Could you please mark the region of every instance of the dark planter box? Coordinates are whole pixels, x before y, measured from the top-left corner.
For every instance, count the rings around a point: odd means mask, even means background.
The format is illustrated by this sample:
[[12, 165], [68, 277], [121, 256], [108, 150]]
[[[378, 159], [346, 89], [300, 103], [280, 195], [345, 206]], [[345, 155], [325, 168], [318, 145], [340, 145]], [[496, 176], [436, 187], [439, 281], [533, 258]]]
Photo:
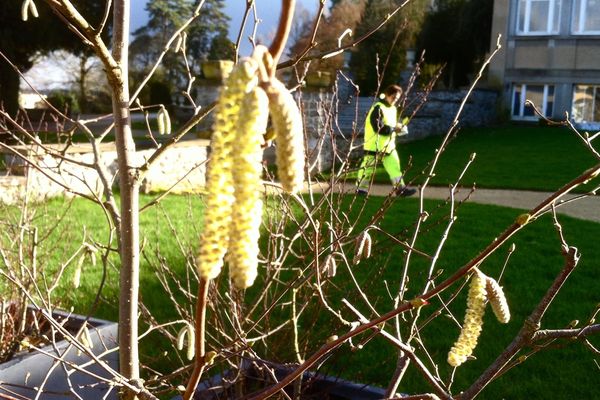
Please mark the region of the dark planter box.
[[[335, 377], [309, 372], [303, 373], [300, 400], [377, 400], [385, 398], [385, 390], [381, 388], [352, 382]], [[243, 372], [244, 376], [245, 394], [256, 392], [273, 383], [273, 379], [267, 368], [271, 369], [277, 380], [281, 380], [293, 370], [291, 367], [268, 363], [260, 361], [265, 365], [259, 369], [256, 364], [245, 367]], [[200, 383], [193, 398], [195, 400], [233, 400], [239, 397], [235, 392], [234, 384], [229, 383], [231, 379], [226, 379], [236, 375], [238, 371], [234, 372], [226, 372], [222, 375], [218, 375]], [[293, 383], [285, 388], [286, 393], [293, 399], [294, 385]], [[172, 400], [182, 400], [181, 395]]]
[[[34, 388], [43, 388], [43, 392], [39, 398], [43, 400], [76, 399], [71, 390], [75, 391], [82, 399], [117, 399], [118, 395], [116, 389], [81, 371], [74, 371], [70, 375], [66, 373], [74, 368], [57, 362], [51, 356], [35, 351], [19, 353], [9, 361], [0, 365], [0, 398], [34, 399], [38, 391]], [[87, 320], [93, 345], [91, 350], [113, 369], [118, 371], [119, 364], [117, 351], [106, 353], [106, 351], [117, 347], [117, 324], [113, 322], [91, 318]], [[62, 340], [53, 345], [44, 346], [42, 350], [56, 357], [61, 357], [68, 362], [83, 367], [86, 371], [110, 379], [111, 375], [107, 373], [105, 369], [95, 363], [87, 364], [91, 358], [72, 347], [68, 349], [69, 344]], [[65, 321], [64, 327], [70, 331], [77, 331], [85, 320], [83, 316], [56, 311], [52, 314], [56, 320]]]

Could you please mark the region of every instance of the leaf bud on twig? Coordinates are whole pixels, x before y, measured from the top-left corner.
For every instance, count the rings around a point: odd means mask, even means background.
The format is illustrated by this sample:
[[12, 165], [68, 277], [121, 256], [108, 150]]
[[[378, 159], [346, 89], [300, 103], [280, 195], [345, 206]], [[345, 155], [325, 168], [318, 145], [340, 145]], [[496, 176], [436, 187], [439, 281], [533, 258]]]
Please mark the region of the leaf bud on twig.
[[213, 351], [209, 351], [205, 354], [204, 359], [204, 361], [207, 366], [209, 366], [213, 364], [215, 359], [217, 356], [217, 352]]
[[519, 226], [523, 226], [527, 224], [530, 220], [531, 219], [531, 215], [527, 213], [525, 213], [518, 216], [516, 222]]
[[428, 304], [428, 301], [419, 297], [418, 297], [409, 301], [410, 305], [414, 308], [419, 308], [423, 306]]
[[329, 344], [333, 342], [334, 342], [339, 339], [338, 335], [332, 335], [327, 338], [326, 343]]

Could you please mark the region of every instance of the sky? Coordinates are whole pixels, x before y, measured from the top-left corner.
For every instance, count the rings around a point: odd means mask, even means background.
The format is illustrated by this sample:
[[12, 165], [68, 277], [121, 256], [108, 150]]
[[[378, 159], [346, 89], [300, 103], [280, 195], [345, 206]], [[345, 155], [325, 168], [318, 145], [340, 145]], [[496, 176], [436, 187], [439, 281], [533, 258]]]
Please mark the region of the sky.
[[[257, 11], [257, 15], [260, 20], [258, 28], [258, 38], [264, 41], [268, 45], [276, 29], [281, 6], [281, 0], [255, 0]], [[235, 42], [246, 6], [246, 0], [225, 0], [225, 13], [231, 17], [229, 39]], [[131, 0], [131, 25], [132, 31], [142, 26], [146, 23], [148, 16], [145, 10], [146, 0]], [[242, 40], [240, 48], [240, 54], [246, 57], [251, 51], [251, 44], [246, 38], [250, 36], [254, 21], [253, 15], [250, 15]], [[297, 9], [305, 9], [312, 15], [316, 14], [319, 6], [320, 0], [296, 0], [297, 5]], [[330, 0], [326, 0], [326, 9], [328, 9], [330, 4]]]
[[[27, 78], [34, 82], [37, 90], [50, 90], [64, 88], [72, 79], [72, 73], [63, 67], [65, 62], [68, 66], [76, 62], [64, 55], [58, 60], [46, 59], [36, 65], [26, 73]], [[259, 22], [257, 33], [257, 39], [268, 45], [276, 29], [281, 6], [281, 0], [255, 0]], [[225, 13], [231, 17], [229, 37], [232, 41], [236, 41], [246, 5], [246, 0], [225, 0]], [[145, 7], [148, 0], [131, 0], [131, 32], [147, 23], [148, 16]], [[241, 42], [240, 51], [240, 56], [249, 56], [252, 50], [251, 44], [247, 38], [251, 35], [254, 22], [254, 18], [251, 13]], [[305, 10], [311, 15], [315, 15], [318, 9], [320, 0], [296, 0], [297, 6], [295, 11]], [[21, 85], [22, 89], [26, 89], [27, 85], [23, 81]], [[329, 9], [330, 1], [327, 0], [325, 9]]]

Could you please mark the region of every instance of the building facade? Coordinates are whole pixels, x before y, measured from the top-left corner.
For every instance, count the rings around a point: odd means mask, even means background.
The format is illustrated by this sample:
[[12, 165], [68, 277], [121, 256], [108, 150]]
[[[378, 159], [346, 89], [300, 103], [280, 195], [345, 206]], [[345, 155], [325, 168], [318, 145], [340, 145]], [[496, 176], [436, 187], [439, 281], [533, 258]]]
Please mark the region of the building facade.
[[502, 85], [503, 98], [513, 120], [535, 120], [539, 118], [531, 102], [543, 116], [563, 120], [567, 113], [572, 121], [584, 129], [600, 129], [600, 0], [495, 0], [491, 48], [495, 48], [497, 37], [501, 34], [502, 51], [492, 60], [489, 71], [490, 83]]

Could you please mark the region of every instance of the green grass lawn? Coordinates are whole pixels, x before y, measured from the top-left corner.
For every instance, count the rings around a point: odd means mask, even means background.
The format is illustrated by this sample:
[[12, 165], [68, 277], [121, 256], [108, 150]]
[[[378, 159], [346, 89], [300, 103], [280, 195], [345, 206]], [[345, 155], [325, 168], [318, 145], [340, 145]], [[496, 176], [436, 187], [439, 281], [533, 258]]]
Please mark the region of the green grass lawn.
[[[457, 370], [453, 386], [454, 394], [464, 389], [512, 339], [537, 301], [542, 296], [563, 264], [558, 238], [550, 217], [545, 215], [513, 238], [517, 250], [510, 259], [501, 283], [507, 295], [513, 317], [508, 325], [499, 325], [488, 308], [480, 344], [475, 351], [476, 360], [468, 362]], [[170, 321], [175, 317], [167, 295], [155, 276], [153, 266], [161, 263], [181, 279], [186, 277], [185, 263], [194, 255], [201, 225], [202, 203], [199, 196], [169, 196], [157, 206], [143, 213], [141, 221], [144, 252], [141, 275], [141, 297], [159, 321]], [[600, 388], [597, 365], [600, 359], [585, 349], [580, 342], [556, 342], [547, 350], [528, 359], [523, 366], [510, 371], [486, 390], [481, 397], [487, 399], [551, 398], [555, 399], [594, 398]], [[563, 328], [575, 319], [586, 321], [599, 300], [597, 294], [600, 224], [560, 216], [567, 241], [583, 254], [580, 264], [543, 320], [542, 328]], [[83, 241], [84, 231], [88, 241], [105, 241], [107, 237], [106, 220], [100, 209], [83, 200], [68, 201], [58, 199], [38, 206], [36, 222], [48, 235], [39, 254], [40, 261], [50, 269], [55, 268]], [[438, 264], [444, 271], [439, 279], [446, 277], [477, 254], [520, 214], [520, 210], [467, 203], [458, 209], [458, 217]], [[322, 365], [321, 371], [361, 382], [384, 385], [389, 381], [395, 367], [396, 351], [380, 337], [367, 342], [361, 351], [352, 351], [346, 345]], [[397, 289], [404, 251], [383, 235], [374, 234], [374, 256], [353, 268], [357, 280], [380, 313], [388, 311], [392, 304], [388, 292]], [[81, 288], [74, 290], [71, 281], [73, 267], [67, 268], [67, 276], [57, 294], [64, 308], [74, 307], [76, 312], [88, 313], [103, 276], [101, 266], [92, 266], [86, 259]], [[459, 333], [459, 328], [443, 315], [422, 329], [423, 338], [433, 360], [439, 364], [442, 378], [447, 382], [451, 371], [445, 361], [447, 352]], [[318, 348], [326, 336], [347, 332], [311, 296], [311, 311], [300, 320], [301, 334], [315, 336], [309, 347]], [[417, 199], [403, 199], [394, 203], [380, 224], [381, 228], [399, 238], [410, 236], [418, 205]], [[447, 208], [441, 203], [427, 200], [426, 207], [431, 215], [424, 226], [424, 233], [417, 244], [418, 249], [432, 253], [446, 224]], [[358, 229], [365, 226], [383, 204], [384, 198], [368, 198], [363, 209], [361, 200], [353, 203], [353, 196], [342, 198], [335, 196], [331, 199], [346, 215], [348, 221], [358, 221]], [[343, 297], [348, 298], [365, 313], [369, 313], [342, 266], [326, 289], [330, 303], [338, 307]], [[115, 267], [108, 269], [100, 304], [94, 313], [98, 317], [117, 320], [118, 275]], [[155, 367], [167, 368], [176, 364], [175, 357], [162, 357], [164, 343], [156, 337], [142, 341], [143, 350]], [[411, 267], [411, 281], [408, 297], [416, 295], [428, 265], [426, 259], [414, 257]], [[480, 267], [487, 274], [497, 278], [504, 263], [509, 243]], [[399, 390], [412, 393], [428, 390], [419, 375], [410, 369]], [[466, 300], [463, 294], [449, 308], [462, 322]], [[277, 357], [293, 362], [290, 344], [286, 341]], [[439, 301], [435, 300], [423, 310], [424, 316], [440, 307]], [[5, 222], [15, 217], [15, 209], [5, 210]], [[111, 255], [111, 262], [118, 266], [118, 257]], [[258, 343], [255, 350], [270, 352]], [[66, 206], [67, 211], [62, 219], [57, 217]], [[454, 290], [449, 290], [442, 295], [446, 300]], [[149, 201], [152, 196], [142, 196], [142, 203]], [[316, 215], [324, 221], [327, 211]], [[183, 304], [191, 312], [194, 304]], [[263, 250], [267, 241], [263, 236]]]
[[[485, 188], [506, 188], [526, 190], [553, 191], [575, 177], [581, 172], [598, 163], [575, 134], [566, 128], [560, 127], [546, 127], [534, 125], [509, 125], [497, 127], [462, 129], [450, 143], [441, 157], [431, 184], [444, 186], [455, 182], [467, 163], [472, 153], [477, 153], [476, 158], [461, 183], [466, 186], [476, 185]], [[438, 136], [399, 145], [399, 153], [404, 167], [409, 167], [406, 173], [407, 179], [416, 185], [424, 181], [423, 171], [428, 171], [428, 165], [442, 141], [442, 137]], [[389, 179], [383, 168], [379, 166], [375, 179], [379, 183], [389, 183]], [[355, 172], [350, 172], [349, 179], [355, 179]], [[413, 165], [407, 165], [410, 159]]]

